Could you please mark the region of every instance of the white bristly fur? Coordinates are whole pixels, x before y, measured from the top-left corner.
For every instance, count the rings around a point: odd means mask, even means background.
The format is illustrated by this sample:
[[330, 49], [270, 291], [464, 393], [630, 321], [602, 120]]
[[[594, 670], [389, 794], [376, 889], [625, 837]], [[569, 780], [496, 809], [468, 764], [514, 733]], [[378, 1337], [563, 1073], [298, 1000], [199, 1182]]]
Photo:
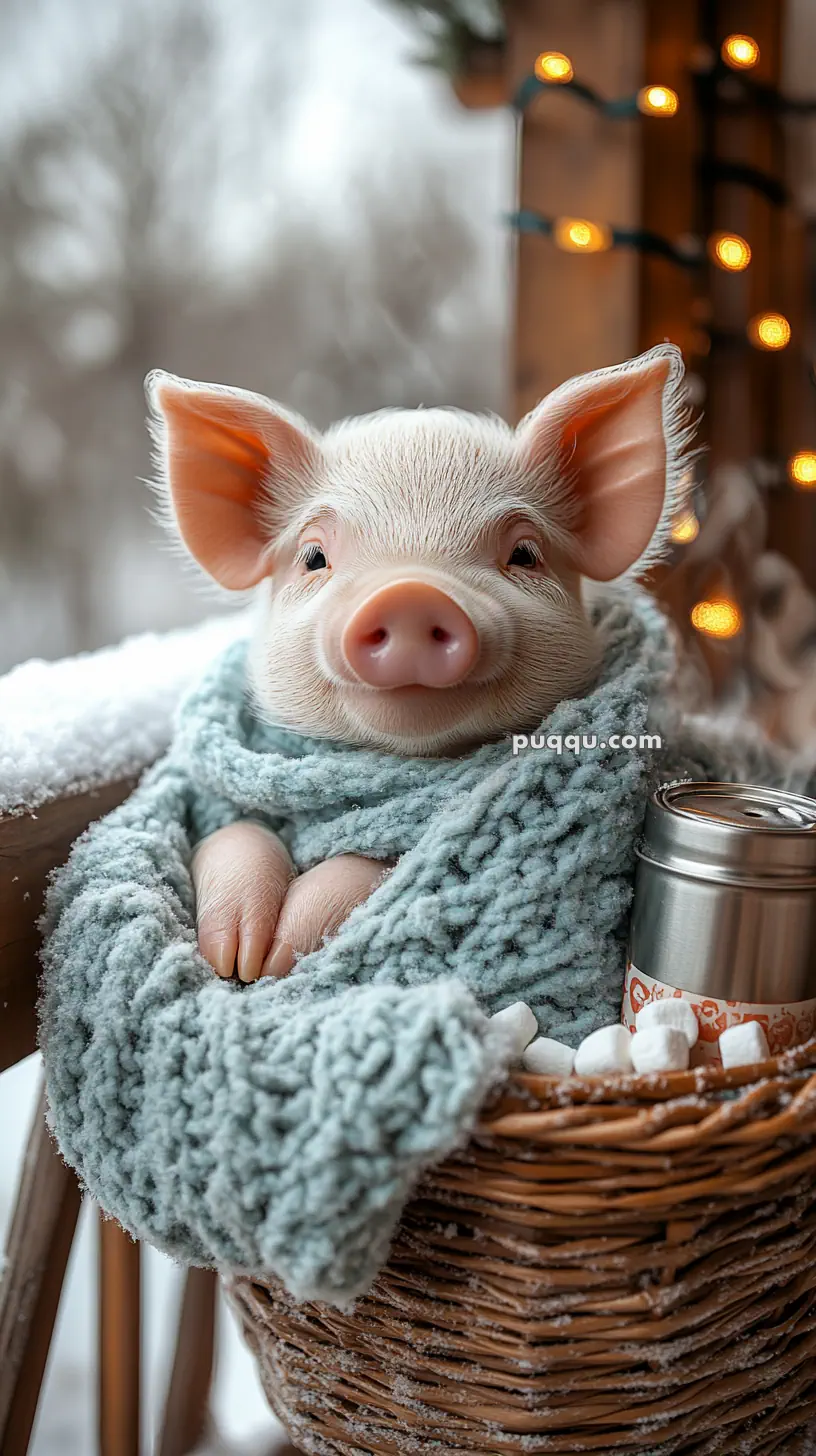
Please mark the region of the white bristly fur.
[[[536, 727], [560, 700], [585, 692], [597, 670], [601, 650], [584, 608], [581, 579], [572, 563], [576, 504], [556, 434], [588, 382], [585, 377], [562, 386], [550, 397], [552, 448], [546, 435], [531, 466], [526, 434], [531, 416], [515, 430], [499, 419], [451, 409], [388, 410], [337, 424], [320, 437], [295, 415], [258, 397], [231, 391], [299, 431], [313, 445], [317, 466], [305, 479], [282, 454], [271, 460], [258, 513], [269, 538], [270, 574], [260, 585], [258, 623], [250, 653], [250, 674], [258, 708], [270, 721], [314, 735], [410, 755], [439, 755]], [[441, 588], [469, 615], [479, 635], [480, 655], [475, 672], [459, 685], [442, 689], [384, 691], [361, 684], [342, 664], [337, 646], [341, 624], [377, 586], [395, 578], [419, 577]], [[646, 570], [664, 549], [683, 485], [683, 456], [690, 434], [680, 391], [682, 358], [671, 346], [661, 346], [640, 359], [600, 373], [608, 380], [663, 355], [671, 364], [661, 400], [667, 463], [667, 486], [658, 528], [626, 578]], [[500, 531], [515, 517], [529, 522], [543, 545], [546, 568], [534, 572], [508, 568], [499, 558]], [[330, 570], [298, 575], [292, 563], [300, 531], [317, 519], [336, 533], [337, 557]], [[159, 472], [167, 480], [166, 429], [155, 393], [165, 376], [155, 373], [148, 387]], [[165, 487], [166, 517], [174, 523], [175, 513]], [[211, 387], [173, 381], [193, 390]]]
[[[258, 703], [274, 720], [326, 736], [403, 753], [440, 754], [462, 744], [488, 741], [522, 723], [531, 728], [561, 699], [586, 689], [597, 666], [598, 648], [579, 600], [578, 578], [565, 563], [566, 533], [558, 512], [556, 482], [534, 480], [522, 469], [513, 432], [503, 422], [454, 410], [387, 411], [335, 427], [322, 440], [326, 468], [322, 490], [306, 497], [280, 542], [280, 551], [290, 548], [308, 519], [319, 513], [335, 515], [349, 538], [344, 561], [328, 580], [277, 586], [274, 576], [265, 586], [270, 614], [259, 626], [252, 653], [252, 674]], [[483, 656], [481, 670], [462, 686], [424, 694], [414, 707], [402, 696], [340, 681], [325, 649], [325, 633], [385, 578], [395, 573], [432, 579], [468, 613], [478, 630]], [[531, 518], [563, 562], [558, 573], [514, 580], [496, 570], [493, 548], [499, 523], [515, 515]]]

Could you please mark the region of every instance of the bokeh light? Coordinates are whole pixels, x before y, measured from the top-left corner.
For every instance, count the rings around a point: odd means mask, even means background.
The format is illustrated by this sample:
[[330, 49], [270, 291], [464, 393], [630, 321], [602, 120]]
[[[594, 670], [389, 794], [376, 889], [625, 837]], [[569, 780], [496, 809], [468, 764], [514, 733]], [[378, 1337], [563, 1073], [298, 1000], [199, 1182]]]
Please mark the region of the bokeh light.
[[611, 230], [607, 225], [577, 218], [557, 218], [553, 227], [553, 235], [556, 245], [564, 251], [579, 253], [590, 253], [604, 251], [610, 248], [613, 240]]
[[676, 518], [671, 531], [671, 540], [678, 544], [689, 544], [695, 540], [699, 534], [700, 528], [699, 522], [693, 511], [688, 511]]
[[759, 46], [752, 36], [744, 34], [732, 34], [725, 39], [721, 48], [721, 55], [726, 64], [736, 70], [747, 70], [753, 68], [758, 62], [760, 53]]
[[574, 72], [572, 64], [568, 57], [561, 52], [547, 51], [540, 53], [535, 62], [534, 69], [538, 79], [547, 83], [565, 84], [573, 80]]
[[735, 603], [725, 598], [699, 601], [691, 610], [691, 622], [695, 629], [705, 635], [724, 640], [734, 637], [741, 631], [742, 619], [739, 609]]
[[651, 85], [643, 88], [638, 94], [637, 101], [638, 108], [641, 112], [648, 115], [655, 115], [670, 116], [676, 114], [679, 106], [679, 99], [676, 92], [667, 86], [659, 85]]
[[791, 457], [788, 463], [788, 472], [791, 482], [800, 489], [816, 489], [816, 452], [808, 451], [799, 451]]
[[738, 272], [748, 268], [752, 255], [750, 245], [742, 236], [734, 233], [720, 232], [712, 235], [709, 241], [709, 253], [712, 259], [718, 266], [727, 271]]
[[791, 333], [790, 323], [783, 314], [772, 311], [767, 311], [755, 316], [748, 325], [748, 336], [752, 344], [758, 348], [771, 351], [777, 351], [785, 348], [790, 341]]

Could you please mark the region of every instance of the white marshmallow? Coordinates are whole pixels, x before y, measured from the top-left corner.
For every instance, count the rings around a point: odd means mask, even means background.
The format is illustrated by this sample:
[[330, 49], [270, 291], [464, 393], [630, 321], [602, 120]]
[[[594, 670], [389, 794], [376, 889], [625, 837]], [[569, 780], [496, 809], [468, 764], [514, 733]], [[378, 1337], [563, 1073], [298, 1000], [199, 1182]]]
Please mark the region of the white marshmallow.
[[623, 1073], [632, 1071], [631, 1046], [632, 1036], [625, 1026], [620, 1023], [599, 1028], [581, 1042], [576, 1052], [574, 1068], [576, 1074], [581, 1076], [614, 1073]]
[[685, 1034], [689, 1047], [693, 1047], [697, 1042], [699, 1034], [699, 1024], [690, 1002], [678, 997], [668, 997], [647, 1002], [638, 1013], [636, 1019], [637, 1032], [649, 1030], [659, 1026], [672, 1027]]
[[641, 1073], [685, 1070], [689, 1064], [689, 1045], [685, 1032], [673, 1026], [655, 1025], [635, 1032], [631, 1039], [631, 1055], [635, 1071]]
[[748, 1021], [727, 1028], [719, 1037], [719, 1048], [723, 1066], [729, 1068], [765, 1061], [770, 1055], [768, 1041], [763, 1027], [757, 1021]]
[[547, 1075], [568, 1076], [572, 1074], [576, 1054], [573, 1049], [554, 1039], [542, 1036], [532, 1041], [527, 1047], [522, 1056], [523, 1066], [530, 1072]]
[[538, 1028], [537, 1020], [530, 1007], [520, 1000], [492, 1015], [491, 1021], [506, 1030], [510, 1052], [518, 1059], [528, 1044], [536, 1035]]

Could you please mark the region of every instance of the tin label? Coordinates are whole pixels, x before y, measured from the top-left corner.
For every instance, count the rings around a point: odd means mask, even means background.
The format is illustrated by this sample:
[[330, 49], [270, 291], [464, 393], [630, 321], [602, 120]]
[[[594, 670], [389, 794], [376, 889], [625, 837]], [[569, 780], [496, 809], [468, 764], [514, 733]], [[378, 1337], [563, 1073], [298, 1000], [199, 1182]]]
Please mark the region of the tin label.
[[690, 1003], [696, 1015], [700, 1030], [698, 1042], [691, 1052], [691, 1065], [719, 1062], [718, 1038], [727, 1027], [747, 1021], [758, 1021], [765, 1031], [772, 1056], [810, 1040], [816, 1031], [816, 999], [778, 1005], [756, 1004], [720, 999], [680, 990], [649, 976], [628, 961], [626, 973], [621, 1020], [631, 1032], [635, 1032], [635, 1019], [639, 1010], [649, 1001], [671, 997], [682, 998]]

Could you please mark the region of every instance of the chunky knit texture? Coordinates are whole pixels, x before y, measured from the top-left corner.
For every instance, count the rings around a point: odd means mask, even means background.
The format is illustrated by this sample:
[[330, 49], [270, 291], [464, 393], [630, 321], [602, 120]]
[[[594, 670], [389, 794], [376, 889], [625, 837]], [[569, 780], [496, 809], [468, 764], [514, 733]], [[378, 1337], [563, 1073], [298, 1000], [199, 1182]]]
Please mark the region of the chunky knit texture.
[[[575, 753], [532, 748], [514, 756], [507, 740], [457, 759], [409, 760], [302, 738], [258, 721], [245, 692], [245, 643], [230, 648], [186, 701], [170, 754], [147, 774], [131, 799], [84, 835], [52, 886], [48, 905], [42, 1025], [50, 1116], [62, 1153], [100, 1204], [129, 1230], [184, 1260], [279, 1276], [296, 1296], [342, 1302], [367, 1288], [384, 1258], [402, 1206], [422, 1169], [469, 1135], [480, 1104], [506, 1067], [507, 1045], [487, 1016], [520, 998], [532, 1005], [542, 1033], [572, 1042], [619, 1016], [626, 927], [637, 839], [648, 793], [658, 779], [705, 775], [774, 777], [767, 763], [730, 757], [731, 773], [665, 709], [672, 656], [666, 623], [648, 598], [629, 592], [595, 608], [605, 659], [596, 689], [553, 710], [542, 733], [597, 735], [598, 746]], [[244, 986], [216, 979], [196, 949], [190, 859], [198, 837], [248, 814], [280, 832], [300, 870], [345, 850], [399, 862], [329, 944], [303, 959], [289, 979]], [[639, 735], [652, 728], [664, 733], [664, 751], [601, 747], [613, 733]], [[663, 704], [660, 722], [650, 721], [650, 698]]]

